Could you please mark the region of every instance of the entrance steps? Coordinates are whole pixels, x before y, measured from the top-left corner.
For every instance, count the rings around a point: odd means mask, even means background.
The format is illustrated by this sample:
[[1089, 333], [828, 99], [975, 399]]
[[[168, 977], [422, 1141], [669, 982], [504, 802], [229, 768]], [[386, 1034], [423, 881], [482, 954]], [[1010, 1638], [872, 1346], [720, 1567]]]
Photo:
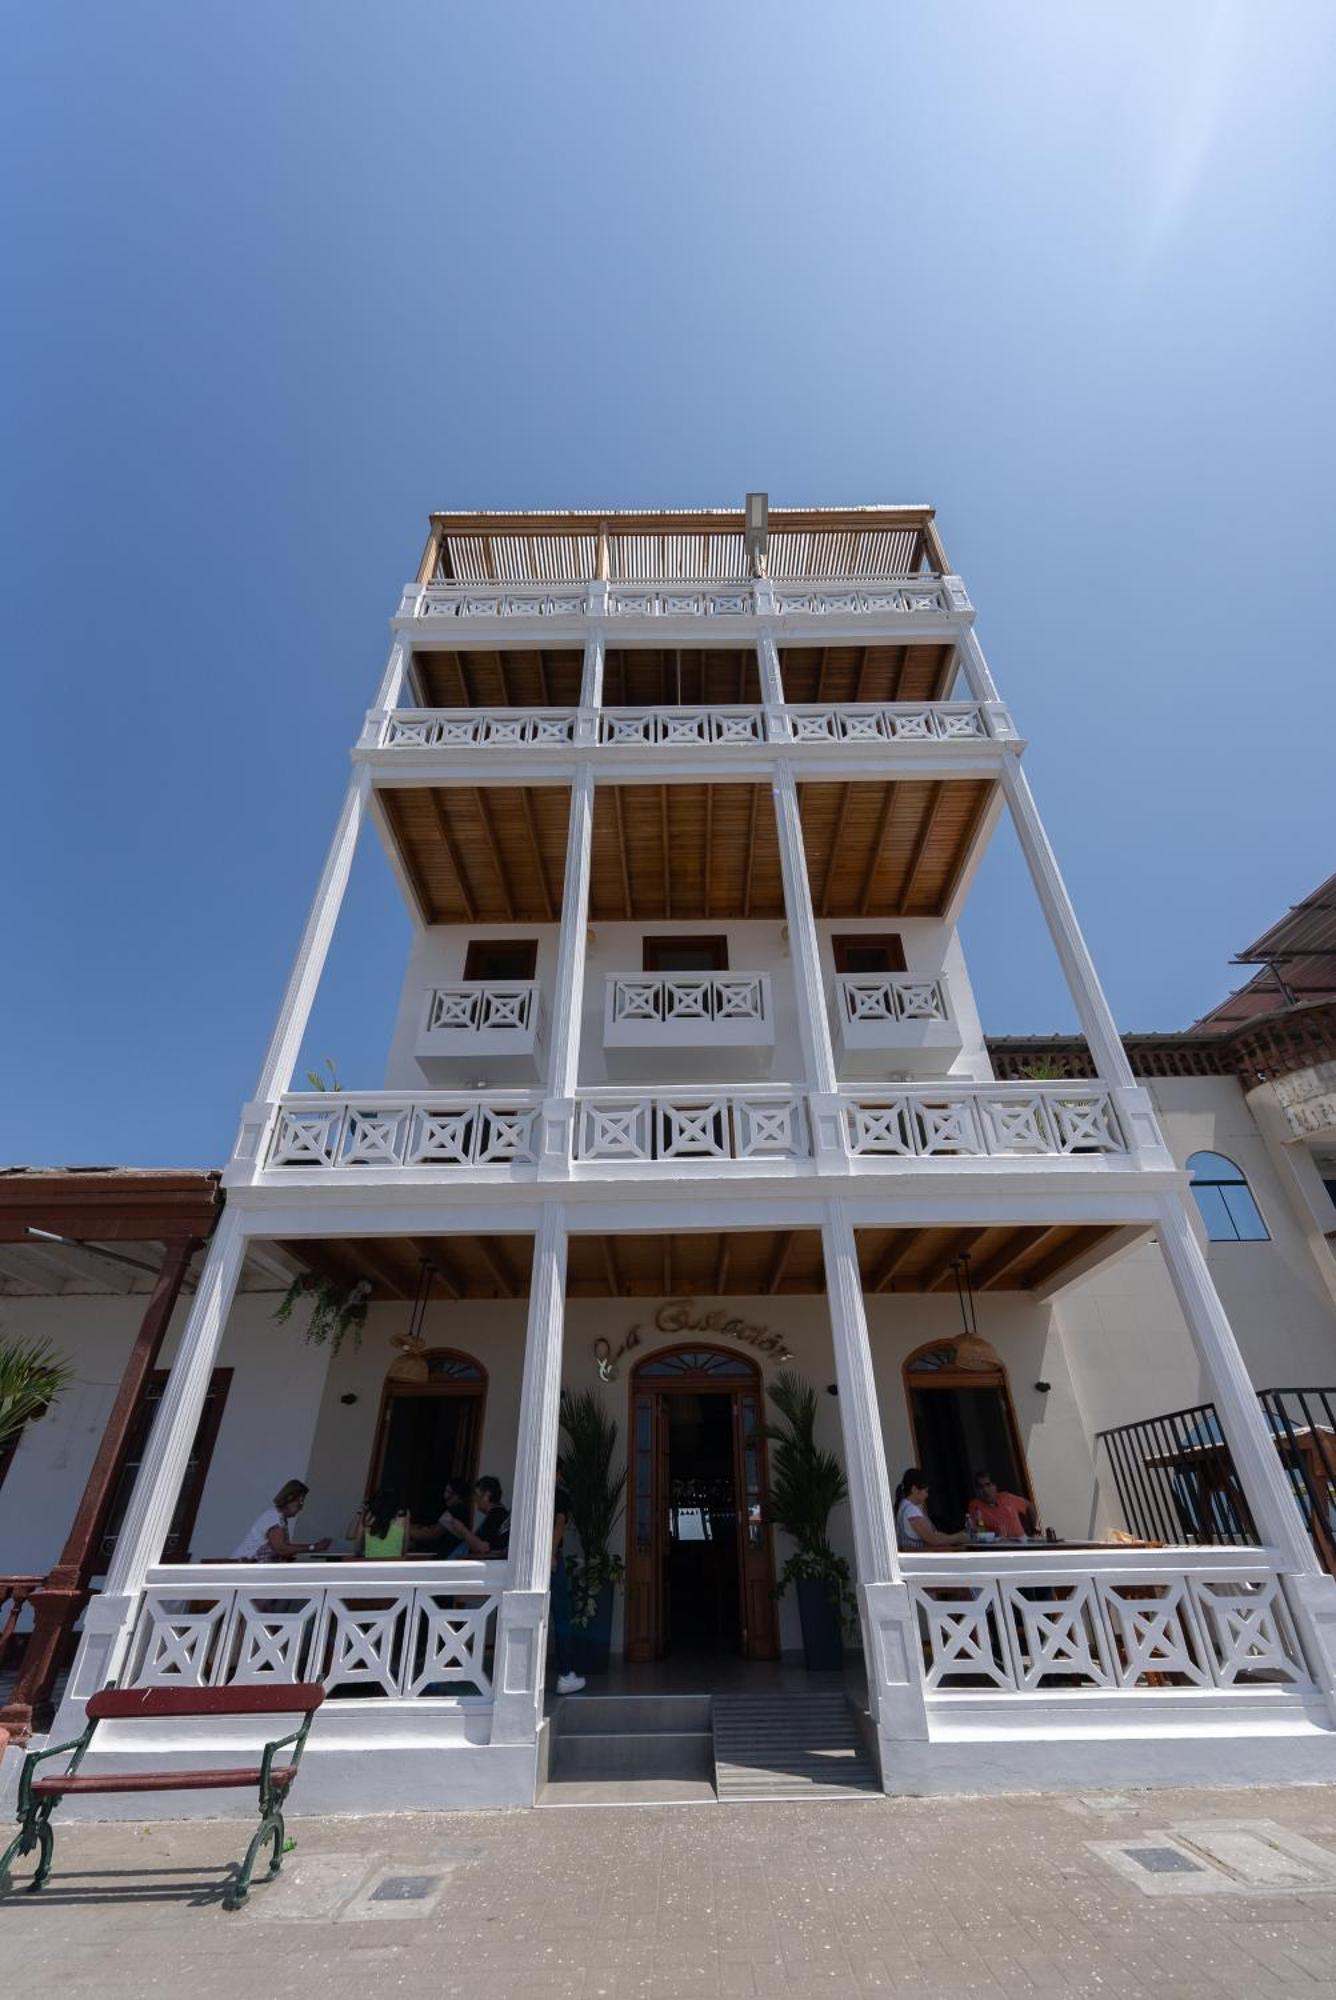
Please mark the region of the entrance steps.
[[721, 1802], [760, 1801], [841, 1797], [853, 1794], [881, 1794], [882, 1788], [871, 1753], [864, 1740], [853, 1705], [843, 1692], [785, 1696], [720, 1695], [711, 1700], [716, 1793]]
[[844, 1692], [763, 1696], [674, 1693], [561, 1697], [549, 1717], [548, 1776], [538, 1801], [541, 1806], [764, 1801], [881, 1795], [882, 1786], [852, 1703]]

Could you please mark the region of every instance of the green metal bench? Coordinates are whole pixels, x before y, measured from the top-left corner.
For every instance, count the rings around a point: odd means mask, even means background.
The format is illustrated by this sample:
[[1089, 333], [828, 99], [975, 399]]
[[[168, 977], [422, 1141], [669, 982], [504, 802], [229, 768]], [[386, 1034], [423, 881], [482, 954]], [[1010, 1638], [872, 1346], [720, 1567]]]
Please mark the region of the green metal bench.
[[[87, 1726], [80, 1738], [27, 1755], [20, 1776], [17, 1803], [19, 1832], [0, 1859], [0, 1894], [9, 1884], [10, 1863], [39, 1847], [39, 1864], [28, 1888], [40, 1891], [50, 1874], [54, 1844], [51, 1816], [63, 1796], [258, 1787], [260, 1822], [223, 1906], [235, 1910], [246, 1900], [256, 1859], [268, 1841], [273, 1843], [268, 1879], [280, 1872], [285, 1834], [283, 1809], [295, 1779], [314, 1713], [326, 1696], [320, 1683], [266, 1684], [205, 1688], [104, 1689], [87, 1701]], [[292, 1734], [265, 1743], [258, 1765], [181, 1770], [161, 1765], [156, 1769], [84, 1775], [78, 1771], [100, 1721], [109, 1720], [276, 1715], [301, 1714], [301, 1724]], [[49, 1776], [36, 1776], [40, 1764], [71, 1752], [65, 1770]], [[290, 1747], [291, 1759], [278, 1765], [275, 1754]]]

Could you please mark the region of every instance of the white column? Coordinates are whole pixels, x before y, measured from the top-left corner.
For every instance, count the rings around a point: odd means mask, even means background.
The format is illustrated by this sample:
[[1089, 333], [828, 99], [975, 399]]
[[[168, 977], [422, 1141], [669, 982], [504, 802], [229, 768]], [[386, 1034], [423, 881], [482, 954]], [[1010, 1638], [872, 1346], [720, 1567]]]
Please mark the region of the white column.
[[558, 1207], [544, 1206], [534, 1246], [510, 1519], [510, 1582], [504, 1593], [498, 1621], [492, 1742], [534, 1742], [541, 1715], [544, 1679], [546, 1627], [551, 1573], [555, 1472], [558, 1447], [567, 1249], [564, 1215]]
[[592, 764], [580, 764], [572, 783], [557, 960], [550, 1007], [550, 1047], [540, 1175], [563, 1177], [569, 1170], [576, 1105], [588, 935], [595, 780]]
[[1119, 1089], [1136, 1090], [1134, 1077], [1054, 854], [1043, 827], [1030, 787], [1017, 756], [1003, 759], [1001, 774], [1002, 786], [1029, 870], [1100, 1079]]
[[65, 1700], [81, 1713], [84, 1700], [120, 1672], [147, 1571], [160, 1560], [197, 1432], [243, 1260], [246, 1240], [239, 1211], [225, 1207], [209, 1246], [206, 1259], [116, 1542], [103, 1591], [90, 1600], [78, 1655]]
[[893, 1501], [886, 1461], [855, 1235], [842, 1204], [831, 1203], [823, 1223], [823, 1251], [844, 1455], [854, 1533], [858, 1593], [870, 1705], [883, 1745], [883, 1770], [890, 1769], [895, 1739], [926, 1739], [927, 1729], [915, 1612], [898, 1562]]
[[258, 1105], [270, 1105], [288, 1087], [305, 1032], [347, 885], [370, 790], [370, 775], [364, 768], [356, 770], [349, 786], [302, 935], [255, 1092]]
[[[762, 703], [768, 707], [782, 706], [784, 702], [782, 672], [777, 644], [771, 634], [763, 633], [758, 640], [758, 669]], [[758, 585], [758, 591], [763, 587]]]
[[378, 710], [387, 711], [399, 706], [409, 666], [411, 650], [410, 642], [399, 636], [392, 645], [377, 696], [375, 706]]
[[1168, 1272], [1200, 1360], [1225, 1440], [1261, 1539], [1276, 1552], [1286, 1579], [1286, 1593], [1316, 1679], [1336, 1711], [1336, 1581], [1321, 1569], [1300, 1510], [1185, 1205], [1185, 1198], [1167, 1195], [1156, 1201], [1158, 1232]]
[[818, 1172], [844, 1172], [846, 1161], [836, 1068], [824, 989], [824, 980], [796, 787], [791, 767], [782, 761], [777, 764], [772, 787], [803, 1065], [813, 1124], [813, 1146]]
[[580, 699], [581, 709], [595, 709], [601, 707], [603, 699], [603, 683], [606, 647], [602, 633], [594, 633], [587, 641], [584, 652]]

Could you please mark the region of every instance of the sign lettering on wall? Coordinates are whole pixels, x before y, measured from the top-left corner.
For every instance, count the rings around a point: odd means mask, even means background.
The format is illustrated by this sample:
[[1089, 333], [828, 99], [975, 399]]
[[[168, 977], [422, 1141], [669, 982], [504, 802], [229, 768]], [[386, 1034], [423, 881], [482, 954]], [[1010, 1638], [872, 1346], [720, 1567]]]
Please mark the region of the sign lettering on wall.
[[[704, 1336], [735, 1340], [752, 1348], [768, 1360], [784, 1363], [794, 1358], [782, 1338], [767, 1327], [752, 1325], [720, 1308], [699, 1312], [693, 1297], [664, 1302], [655, 1312], [653, 1327], [658, 1333]], [[641, 1327], [637, 1322], [615, 1349], [607, 1338], [601, 1337], [594, 1342], [593, 1353], [600, 1376], [606, 1383], [616, 1380], [619, 1366], [626, 1354], [641, 1345]]]

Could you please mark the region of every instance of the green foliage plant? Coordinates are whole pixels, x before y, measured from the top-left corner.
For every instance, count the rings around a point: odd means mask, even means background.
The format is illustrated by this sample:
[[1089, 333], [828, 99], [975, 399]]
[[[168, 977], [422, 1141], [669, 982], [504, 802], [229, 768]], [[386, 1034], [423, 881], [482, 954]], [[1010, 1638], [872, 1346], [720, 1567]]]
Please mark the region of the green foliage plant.
[[599, 1395], [590, 1389], [577, 1392], [563, 1389], [561, 1399], [562, 1460], [571, 1504], [570, 1522], [579, 1537], [580, 1555], [567, 1557], [573, 1627], [585, 1629], [593, 1622], [600, 1592], [624, 1576], [624, 1560], [610, 1546], [623, 1512], [627, 1475], [626, 1463], [618, 1463], [618, 1425]]
[[44, 1339], [26, 1339], [0, 1333], [0, 1449], [17, 1441], [28, 1424], [43, 1415], [71, 1383], [74, 1371]]
[[304, 1336], [308, 1344], [319, 1346], [328, 1345], [333, 1355], [337, 1355], [345, 1339], [351, 1337], [355, 1348], [360, 1346], [372, 1286], [368, 1280], [359, 1280], [350, 1287], [345, 1283], [303, 1272], [295, 1277], [273, 1315], [276, 1322], [285, 1323], [292, 1317], [299, 1303], [310, 1298], [311, 1312]]
[[825, 1582], [838, 1603], [845, 1623], [851, 1626], [856, 1615], [856, 1599], [848, 1562], [831, 1547], [828, 1530], [831, 1511], [848, 1498], [847, 1481], [837, 1456], [816, 1442], [817, 1395], [812, 1385], [796, 1372], [785, 1370], [768, 1385], [768, 1394], [778, 1420], [766, 1426], [765, 1435], [771, 1446], [768, 1509], [770, 1519], [796, 1544], [778, 1578], [775, 1594], [780, 1597], [793, 1582], [811, 1579]]

